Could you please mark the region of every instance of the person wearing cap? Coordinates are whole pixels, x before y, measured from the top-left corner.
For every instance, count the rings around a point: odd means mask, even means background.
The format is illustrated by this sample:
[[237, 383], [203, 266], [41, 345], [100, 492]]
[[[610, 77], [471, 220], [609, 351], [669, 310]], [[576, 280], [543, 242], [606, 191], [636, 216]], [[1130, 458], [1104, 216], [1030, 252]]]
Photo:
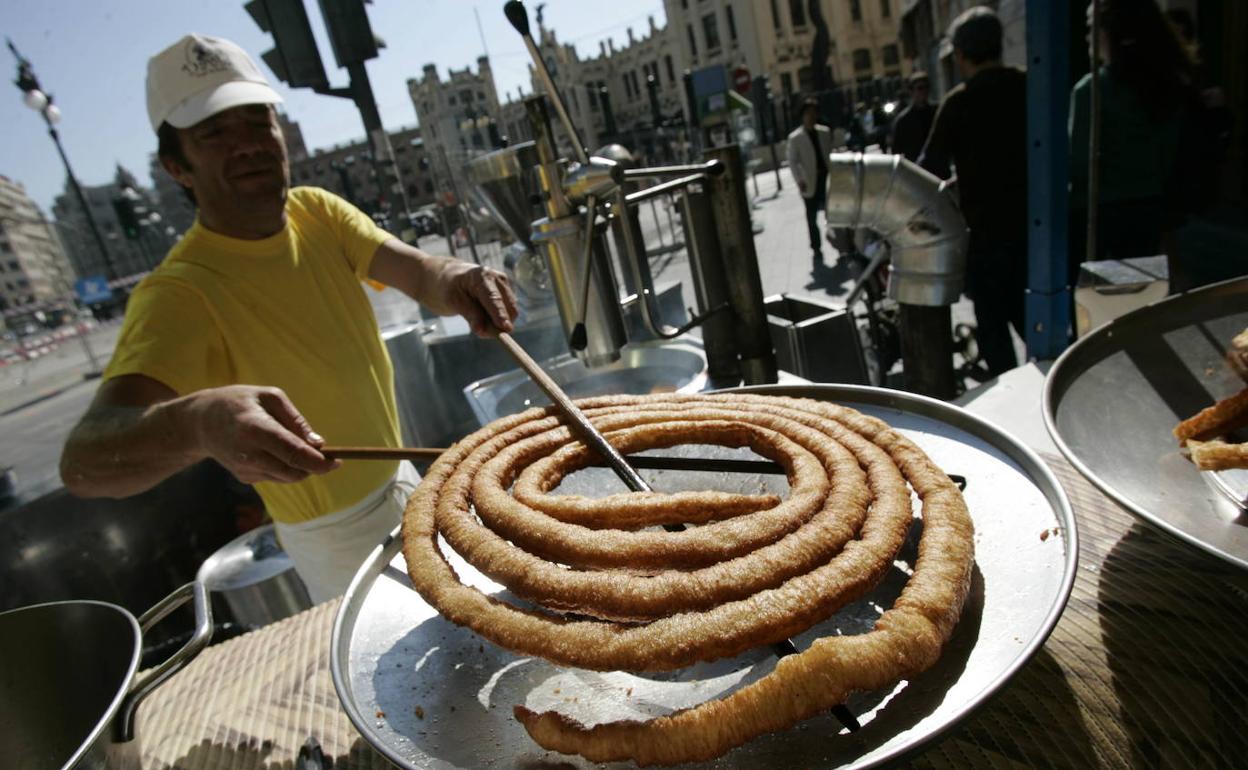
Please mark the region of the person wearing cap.
[[1024, 302], [1027, 272], [1027, 140], [1026, 77], [1022, 71], [1002, 64], [1002, 26], [994, 11], [978, 5], [957, 16], [949, 28], [955, 65], [963, 81], [949, 91], [940, 105], [919, 164], [946, 180], [956, 170], [961, 206], [970, 230], [965, 288], [975, 308], [977, 345], [992, 377], [1018, 366], [1010, 325], [1024, 337]]
[[204, 458], [217, 461], [243, 482], [254, 484], [314, 601], [341, 594], [367, 553], [399, 522], [405, 500], [419, 478], [408, 463], [330, 461], [319, 450], [325, 444], [398, 446], [400, 442], [392, 366], [361, 282], [370, 281], [398, 288], [436, 313], [464, 315], [477, 335], [511, 330], [517, 306], [504, 274], [411, 248], [377, 227], [369, 217], [333, 194], [317, 188], [290, 187], [287, 151], [274, 106], [282, 101], [248, 55], [234, 43], [218, 38], [191, 34], [149, 60], [146, 102], [162, 165], [198, 205], [197, 220], [156, 269], [133, 291], [115, 351], [94, 400], [67, 440], [61, 460], [61, 479], [76, 496], [126, 497], [143, 491]]
[[893, 120], [891, 144], [892, 151], [903, 156], [913, 162], [917, 162], [925, 144], [935, 117], [936, 107], [929, 102], [930, 82], [925, 71], [917, 70], [909, 76], [910, 96], [910, 104]]
[[828, 169], [827, 160], [833, 148], [833, 136], [830, 128], [818, 123], [818, 100], [809, 96], [802, 102], [802, 124], [788, 136], [786, 152], [790, 171], [804, 200], [813, 265], [817, 268], [823, 264], [820, 233], [817, 224], [817, 215], [825, 207]]

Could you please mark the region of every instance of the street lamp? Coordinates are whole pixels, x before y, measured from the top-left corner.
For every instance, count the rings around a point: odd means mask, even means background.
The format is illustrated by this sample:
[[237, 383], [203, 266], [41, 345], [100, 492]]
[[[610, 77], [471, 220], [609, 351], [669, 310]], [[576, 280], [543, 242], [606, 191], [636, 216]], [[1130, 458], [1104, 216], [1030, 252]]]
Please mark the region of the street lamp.
[[24, 94], [23, 99], [24, 103], [43, 117], [65, 167], [72, 188], [79, 203], [85, 214], [97, 245], [103, 258], [106, 275], [110, 281], [117, 278], [109, 252], [80, 186], [74, 174], [59, 138], [55, 125], [61, 119], [61, 111], [53, 102], [53, 97], [41, 89], [30, 62], [20, 54], [11, 40], [6, 38], [7, 45], [17, 60], [18, 66], [17, 78], [14, 82]]

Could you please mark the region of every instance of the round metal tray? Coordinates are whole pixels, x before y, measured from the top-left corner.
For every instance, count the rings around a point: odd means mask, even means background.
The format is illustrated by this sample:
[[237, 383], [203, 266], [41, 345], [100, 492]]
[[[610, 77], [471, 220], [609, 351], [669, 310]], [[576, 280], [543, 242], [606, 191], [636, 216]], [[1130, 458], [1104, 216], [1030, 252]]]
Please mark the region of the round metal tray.
[[[1070, 503], [1052, 473], [1035, 454], [996, 427], [952, 405], [910, 394], [868, 387], [819, 385], [799, 387], [768, 386], [749, 391], [833, 401], [884, 419], [914, 440], [948, 473], [967, 477], [966, 498], [976, 526], [976, 569], [963, 616], [937, 665], [917, 678], [887, 691], [854, 696], [847, 705], [863, 725], [852, 735], [826, 713], [780, 733], [760, 737], [703, 766], [721, 768], [796, 767], [870, 767], [913, 751], [948, 729], [999, 689], [1043, 644], [1065, 606], [1076, 573], [1077, 539]], [[514, 655], [443, 619], [411, 589], [396, 529], [361, 568], [342, 602], [332, 638], [331, 671], [342, 704], [361, 735], [400, 768], [597, 768], [583, 759], [543, 751], [510, 715], [513, 703], [537, 709], [555, 708], [587, 722], [655, 716], [721, 696], [771, 671], [776, 659], [763, 650], [662, 675], [582, 671]], [[819, 635], [866, 632], [905, 584], [905, 562], [914, 563], [914, 535], [899, 556], [898, 567], [874, 592], [793, 640], [803, 650]], [[703, 488], [786, 491], [784, 476], [642, 471], [656, 489]], [[606, 494], [623, 488], [605, 469], [586, 469], [568, 477], [559, 489], [580, 494]], [[441, 544], [461, 580], [489, 593], [502, 591]], [[725, 456], [741, 457], [740, 450], [722, 450]], [[707, 447], [683, 448], [706, 456]]]
[[1181, 454], [1172, 433], [1175, 425], [1221, 398], [1237, 393], [1245, 385], [1223, 361], [1229, 340], [1248, 325], [1248, 279], [1236, 279], [1167, 298], [1121, 317], [1081, 339], [1058, 359], [1046, 377], [1043, 406], [1046, 427], [1062, 453], [1090, 481], [1128, 510], [1174, 535], [1240, 567], [1248, 568], [1248, 522], [1237, 506], [1219, 494]]

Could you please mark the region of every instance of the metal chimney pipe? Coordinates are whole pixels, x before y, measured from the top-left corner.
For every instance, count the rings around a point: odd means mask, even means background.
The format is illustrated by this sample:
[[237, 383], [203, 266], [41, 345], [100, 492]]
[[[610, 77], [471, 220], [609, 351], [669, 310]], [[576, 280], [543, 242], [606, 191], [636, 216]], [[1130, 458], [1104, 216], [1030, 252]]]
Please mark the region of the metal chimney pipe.
[[956, 388], [952, 365], [953, 346], [949, 306], [959, 298], [964, 284], [969, 232], [950, 185], [901, 156], [852, 154], [832, 154], [829, 158], [827, 226], [874, 229], [889, 245], [892, 264], [888, 287], [889, 296], [901, 303], [901, 328], [903, 365], [908, 389], [943, 399], [954, 398]]
[[969, 233], [949, 183], [943, 181], [901, 156], [877, 154], [834, 153], [829, 156], [828, 194], [826, 210], [828, 227], [871, 228], [890, 245], [892, 268], [888, 289], [889, 296], [904, 304], [932, 307], [954, 304], [962, 292], [966, 267], [966, 252]]

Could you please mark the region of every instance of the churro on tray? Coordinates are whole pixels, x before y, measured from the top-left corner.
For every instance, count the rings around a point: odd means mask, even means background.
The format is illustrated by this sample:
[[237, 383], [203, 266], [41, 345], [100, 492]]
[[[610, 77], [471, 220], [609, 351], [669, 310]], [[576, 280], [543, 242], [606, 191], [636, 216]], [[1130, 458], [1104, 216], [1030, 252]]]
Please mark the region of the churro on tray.
[[[654, 719], [584, 725], [556, 712], [537, 713], [517, 704], [514, 714], [540, 746], [600, 762], [630, 759], [644, 766], [712, 759], [760, 735], [778, 731], [844, 702], [851, 692], [877, 689], [911, 677], [935, 664], [961, 613], [969, 586], [974, 553], [972, 522], [958, 487], [915, 444], [880, 420], [826, 402], [760, 395], [670, 395], [601, 397], [577, 402], [588, 418], [622, 453], [694, 443], [747, 448], [783, 466], [790, 486], [785, 498], [720, 493], [631, 493], [592, 498], [552, 494], [565, 476], [595, 461], [551, 409], [535, 409], [496, 421], [456, 444], [436, 461], [408, 503], [403, 528], [405, 558], [415, 590], [446, 617], [507, 649], [565, 665], [597, 670], [663, 671], [734, 655], [799, 634], [871, 590], [890, 569], [913, 524], [912, 491], [921, 501], [922, 531], [913, 572], [899, 597], [867, 634], [826, 637], [778, 662], [773, 672], [729, 695]], [[514, 605], [460, 582], [438, 546], [440, 537], [470, 563], [524, 601]], [[654, 524], [698, 524], [679, 532], [656, 531]]]

